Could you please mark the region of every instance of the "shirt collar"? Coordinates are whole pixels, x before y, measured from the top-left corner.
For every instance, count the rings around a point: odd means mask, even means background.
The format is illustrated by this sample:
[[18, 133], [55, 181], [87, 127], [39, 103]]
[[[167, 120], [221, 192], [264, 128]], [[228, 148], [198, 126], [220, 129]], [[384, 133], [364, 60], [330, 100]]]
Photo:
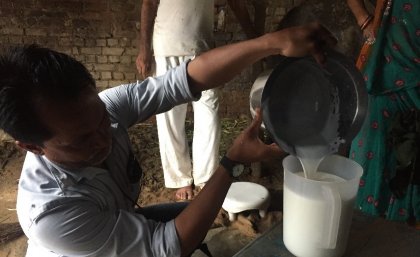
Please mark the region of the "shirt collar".
[[79, 182], [84, 179], [88, 179], [89, 180], [93, 179], [96, 175], [104, 173], [108, 172], [107, 171], [107, 170], [102, 168], [90, 166], [81, 168], [79, 169], [72, 169], [64, 167], [61, 165], [53, 162], [48, 159], [44, 156], [42, 156], [46, 163], [55, 169], [59, 173], [55, 175], [59, 178], [59, 179], [64, 180], [69, 176], [73, 178], [75, 182]]

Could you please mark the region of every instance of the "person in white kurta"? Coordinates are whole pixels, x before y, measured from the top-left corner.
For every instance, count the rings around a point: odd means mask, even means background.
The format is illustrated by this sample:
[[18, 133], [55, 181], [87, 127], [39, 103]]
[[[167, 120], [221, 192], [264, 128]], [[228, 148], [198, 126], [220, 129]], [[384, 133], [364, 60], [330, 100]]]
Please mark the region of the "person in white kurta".
[[[179, 105], [164, 113], [156, 115], [161, 159], [165, 182], [165, 186], [169, 188], [179, 188], [176, 193], [176, 198], [180, 200], [187, 200], [192, 199], [194, 186], [203, 187], [215, 170], [219, 161], [220, 119], [218, 114], [219, 102], [219, 90], [215, 88], [202, 92], [202, 96], [199, 101], [192, 102], [194, 113], [194, 127], [192, 147], [192, 161], [185, 130], [185, 122], [188, 104]], [[137, 63], [139, 71], [144, 77], [151, 75], [152, 51], [154, 52], [155, 66], [155, 76], [162, 75], [168, 70], [177, 66], [189, 59], [214, 47], [213, 31], [214, 19], [214, 0], [144, 0], [142, 6], [141, 20], [140, 51]], [[235, 3], [235, 7], [244, 5], [236, 3], [238, 1], [229, 1]]]

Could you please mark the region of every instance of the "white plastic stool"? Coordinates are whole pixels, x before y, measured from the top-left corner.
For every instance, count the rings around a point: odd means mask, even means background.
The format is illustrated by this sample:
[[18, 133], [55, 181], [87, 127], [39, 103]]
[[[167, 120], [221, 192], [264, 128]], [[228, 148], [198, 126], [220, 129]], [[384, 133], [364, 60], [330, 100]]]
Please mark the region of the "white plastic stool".
[[235, 221], [237, 217], [237, 213], [247, 210], [258, 209], [260, 217], [264, 217], [266, 213], [269, 206], [270, 198], [268, 190], [263, 186], [255, 183], [249, 182], [234, 182], [229, 189], [223, 204], [222, 208], [228, 212], [230, 221]]

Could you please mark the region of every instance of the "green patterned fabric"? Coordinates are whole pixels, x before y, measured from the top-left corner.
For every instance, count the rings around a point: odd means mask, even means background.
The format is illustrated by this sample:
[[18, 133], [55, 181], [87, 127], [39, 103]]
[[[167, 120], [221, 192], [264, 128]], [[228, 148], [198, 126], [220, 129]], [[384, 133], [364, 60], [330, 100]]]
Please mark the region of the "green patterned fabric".
[[388, 219], [393, 220], [405, 221], [413, 217], [419, 222], [420, 216], [420, 96], [420, 0], [394, 0], [387, 3], [377, 35], [376, 42], [373, 47], [362, 72], [364, 76], [369, 94], [369, 110], [368, 115], [361, 130], [352, 143], [350, 157], [363, 166], [364, 173], [361, 179], [357, 200], [358, 207], [364, 212], [377, 216], [384, 216]]

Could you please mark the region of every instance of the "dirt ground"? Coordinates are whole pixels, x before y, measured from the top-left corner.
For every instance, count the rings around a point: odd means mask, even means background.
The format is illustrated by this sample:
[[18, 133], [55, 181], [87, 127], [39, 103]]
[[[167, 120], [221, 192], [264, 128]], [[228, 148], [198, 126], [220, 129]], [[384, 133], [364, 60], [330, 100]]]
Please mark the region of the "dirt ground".
[[[282, 184], [281, 159], [261, 164], [261, 169], [257, 169], [258, 165], [249, 165], [244, 174], [237, 180], [255, 182], [265, 186], [270, 191], [271, 199], [271, 204], [267, 214], [264, 218], [260, 218], [257, 211], [250, 211], [242, 213], [236, 222], [229, 222], [227, 214], [224, 210], [221, 210], [213, 225], [213, 230], [226, 229], [233, 232], [237, 236], [231, 240], [241, 241], [243, 246], [268, 229], [275, 223], [281, 220], [282, 196]], [[16, 224], [17, 220], [15, 208], [16, 201], [17, 185], [25, 153], [14, 146], [13, 142], [3, 141], [0, 146], [0, 257], [21, 257], [25, 255], [27, 240]], [[175, 189], [168, 189], [164, 187], [163, 178], [159, 156], [158, 141], [156, 125], [152, 122], [137, 125], [130, 130], [130, 135], [134, 149], [144, 172], [142, 187], [139, 204], [143, 205], [174, 201]], [[236, 119], [222, 119], [222, 136], [220, 148], [221, 156], [233, 140], [250, 122], [249, 117], [243, 117]], [[192, 133], [193, 125], [192, 121], [187, 121], [186, 126], [187, 136], [192, 144]], [[230, 249], [230, 253], [222, 254], [226, 256], [232, 256], [237, 249]], [[8, 239], [3, 235], [8, 232]]]

